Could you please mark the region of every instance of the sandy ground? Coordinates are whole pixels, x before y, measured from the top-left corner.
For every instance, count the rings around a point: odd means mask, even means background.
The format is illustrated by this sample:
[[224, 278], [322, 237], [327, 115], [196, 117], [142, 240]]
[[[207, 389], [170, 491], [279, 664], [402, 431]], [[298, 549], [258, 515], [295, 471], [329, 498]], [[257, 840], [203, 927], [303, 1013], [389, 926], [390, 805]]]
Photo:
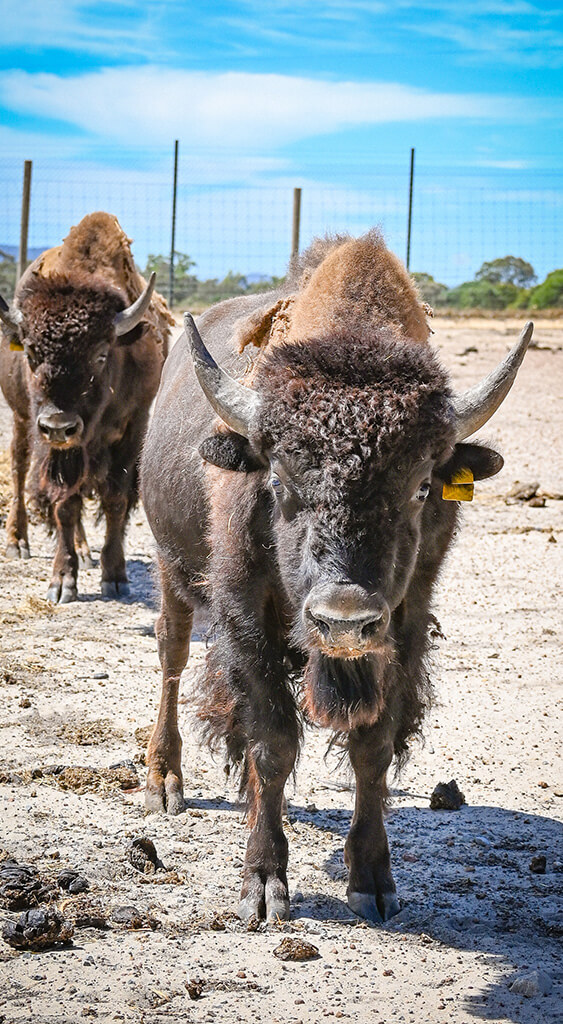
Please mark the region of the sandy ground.
[[[132, 598], [118, 603], [100, 599], [98, 568], [79, 573], [79, 602], [56, 609], [44, 602], [53, 545], [39, 524], [31, 528], [32, 559], [20, 565], [0, 557], [0, 779], [0, 845], [11, 857], [35, 867], [44, 880], [53, 880], [63, 868], [74, 868], [90, 881], [89, 893], [58, 900], [77, 923], [72, 946], [39, 953], [17, 953], [0, 940], [0, 1022], [76, 1022], [84, 1018], [142, 1024], [170, 1021], [215, 1022], [262, 1021], [293, 1024], [334, 1019], [388, 1022], [554, 1022], [562, 1017], [563, 854], [560, 691], [563, 500], [548, 496], [544, 508], [504, 502], [515, 481], [539, 481], [541, 491], [553, 496], [563, 492], [563, 323], [549, 320], [536, 326], [537, 348], [529, 352], [513, 392], [483, 433], [506, 457], [501, 475], [479, 485], [437, 593], [436, 611], [446, 638], [435, 652], [436, 707], [426, 722], [426, 745], [418, 746], [394, 790], [388, 826], [394, 871], [403, 910], [387, 927], [371, 927], [352, 916], [346, 907], [343, 845], [353, 806], [352, 778], [334, 754], [325, 759], [328, 735], [310, 730], [294, 782], [287, 790], [292, 918], [288, 924], [248, 931], [234, 918], [247, 833], [234, 782], [197, 742], [190, 720], [189, 679], [206, 654], [203, 642], [193, 643], [181, 706], [187, 810], [175, 820], [143, 814], [145, 728], [154, 721], [159, 695], [159, 669], [153, 630], [157, 601], [151, 567], [152, 540], [141, 509], [133, 516], [127, 546]], [[501, 359], [520, 324], [478, 321], [435, 321], [436, 341], [457, 385], [468, 387]], [[108, 768], [121, 762], [132, 763], [125, 791], [111, 784], [112, 772], [89, 778], [95, 788], [82, 792], [85, 773], [42, 774], [32, 770], [53, 766]], [[459, 812], [431, 812], [428, 799], [436, 783], [456, 779], [468, 802]], [[152, 838], [165, 868], [143, 875], [130, 864], [127, 851], [135, 837]], [[285, 936], [305, 939], [319, 948], [317, 960], [283, 963], [273, 952]], [[112, 918], [117, 907], [135, 907], [142, 928], [133, 931]], [[0, 409], [0, 450], [8, 450], [11, 421], [4, 405]], [[95, 553], [99, 555], [101, 535], [91, 509], [86, 527]], [[89, 907], [108, 920], [106, 929], [81, 926]], [[511, 989], [514, 979], [532, 972], [528, 996]], [[531, 858], [544, 854], [548, 865], [544, 875], [530, 871]], [[19, 916], [0, 907], [2, 923]]]

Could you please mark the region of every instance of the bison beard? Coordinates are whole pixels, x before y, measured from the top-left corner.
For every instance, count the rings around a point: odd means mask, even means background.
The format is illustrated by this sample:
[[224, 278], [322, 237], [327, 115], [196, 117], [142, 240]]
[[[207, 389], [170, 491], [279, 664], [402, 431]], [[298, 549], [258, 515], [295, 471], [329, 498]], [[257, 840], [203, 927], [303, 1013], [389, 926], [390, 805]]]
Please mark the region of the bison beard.
[[388, 668], [392, 654], [392, 647], [355, 659], [343, 659], [328, 657], [319, 651], [311, 652], [304, 676], [303, 711], [313, 723], [338, 731], [347, 732], [351, 729], [375, 724], [381, 716], [389, 683]]
[[87, 474], [85, 451], [81, 446], [74, 446], [66, 449], [49, 449], [41, 465], [40, 476], [41, 488], [49, 497], [51, 501], [57, 501], [70, 496], [77, 491]]

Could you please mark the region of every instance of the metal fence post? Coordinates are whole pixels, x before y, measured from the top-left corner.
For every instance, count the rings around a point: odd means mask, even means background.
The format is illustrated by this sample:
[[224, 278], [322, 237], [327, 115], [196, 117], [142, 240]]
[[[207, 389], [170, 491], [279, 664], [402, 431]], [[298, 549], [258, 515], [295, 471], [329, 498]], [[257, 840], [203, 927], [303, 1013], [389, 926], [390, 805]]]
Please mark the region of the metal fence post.
[[299, 254], [300, 238], [300, 223], [301, 201], [301, 188], [294, 188], [293, 193], [293, 210], [292, 233], [291, 260], [292, 260]]
[[174, 149], [173, 195], [172, 202], [171, 248], [170, 255], [169, 278], [169, 304], [172, 309], [174, 299], [174, 270], [175, 248], [176, 212], [177, 189], [178, 157], [179, 142], [176, 139]]
[[406, 270], [410, 269], [411, 236], [412, 218], [413, 189], [415, 149], [411, 147], [410, 170], [408, 214], [407, 239], [406, 260]]
[[17, 268], [17, 280], [21, 277], [27, 266], [28, 235], [32, 168], [32, 161], [26, 159], [24, 167], [21, 218], [19, 252]]

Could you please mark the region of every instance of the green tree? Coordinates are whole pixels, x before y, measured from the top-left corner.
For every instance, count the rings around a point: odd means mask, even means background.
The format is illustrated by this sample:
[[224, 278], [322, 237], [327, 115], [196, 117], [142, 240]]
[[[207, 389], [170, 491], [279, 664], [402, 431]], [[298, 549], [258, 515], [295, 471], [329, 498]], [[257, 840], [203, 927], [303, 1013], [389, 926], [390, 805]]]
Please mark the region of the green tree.
[[446, 285], [436, 281], [431, 275], [421, 272], [416, 272], [411, 275], [415, 281], [419, 292], [423, 300], [433, 307], [443, 306], [447, 304], [449, 291]]
[[548, 274], [545, 280], [531, 291], [529, 298], [529, 308], [542, 309], [552, 307], [559, 307], [563, 306], [563, 269], [557, 269]]
[[[196, 265], [189, 255], [179, 252], [175, 252], [174, 267], [174, 304], [180, 304], [194, 295], [198, 284], [197, 278], [189, 272]], [[152, 272], [156, 272], [156, 288], [169, 298], [170, 286], [170, 259], [160, 254], [149, 254], [145, 268], [142, 272], [145, 277], [149, 277]]]
[[10, 302], [13, 298], [16, 282], [16, 264], [14, 258], [1, 250], [0, 251], [0, 294], [6, 302]]
[[466, 282], [448, 292], [448, 304], [458, 308], [478, 308], [494, 310], [504, 309], [515, 302], [519, 295], [519, 288], [514, 283], [493, 283], [487, 280]]
[[495, 284], [512, 284], [524, 288], [528, 288], [535, 283], [537, 279], [534, 269], [531, 264], [520, 258], [512, 256], [508, 256], [483, 263], [475, 276], [476, 281], [485, 281]]

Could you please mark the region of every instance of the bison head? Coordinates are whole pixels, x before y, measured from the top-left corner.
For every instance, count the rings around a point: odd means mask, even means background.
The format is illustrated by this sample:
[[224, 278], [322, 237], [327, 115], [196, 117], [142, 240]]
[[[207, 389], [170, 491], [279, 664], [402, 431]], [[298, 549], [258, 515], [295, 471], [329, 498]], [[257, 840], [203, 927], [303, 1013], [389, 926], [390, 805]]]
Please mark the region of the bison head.
[[11, 347], [24, 350], [29, 370], [29, 389], [38, 436], [48, 447], [44, 470], [48, 484], [72, 489], [79, 483], [84, 467], [84, 451], [102, 416], [115, 372], [115, 352], [118, 347], [132, 343], [138, 336], [137, 326], [148, 306], [154, 286], [155, 274], [140, 298], [127, 309], [121, 293], [101, 282], [60, 276], [43, 277], [32, 273], [29, 283], [22, 289], [17, 306], [11, 309], [2, 304], [0, 316], [11, 341]]
[[454, 395], [430, 347], [410, 344], [382, 334], [376, 338], [334, 337], [273, 347], [262, 360], [251, 391], [231, 379], [212, 361], [190, 317], [185, 320], [198, 378], [212, 405], [232, 430], [208, 439], [200, 450], [207, 460], [228, 469], [262, 471], [270, 494], [272, 534], [280, 580], [292, 612], [292, 641], [310, 658], [307, 671], [316, 677], [308, 700], [317, 720], [343, 725], [334, 711], [335, 694], [343, 688], [342, 662], [354, 662], [346, 671], [348, 694], [341, 700], [350, 721], [350, 673], [357, 709], [353, 724], [364, 724], [379, 713], [372, 685], [382, 675], [362, 668], [392, 656], [403, 605], [420, 600], [427, 606], [430, 589], [453, 530], [455, 515], [442, 499], [442, 487], [461, 466], [471, 469], [475, 480], [495, 474], [502, 466], [502, 458], [490, 449], [460, 442], [488, 419], [508, 391], [531, 335], [530, 326], [507, 361], [482, 385], [463, 396]]

